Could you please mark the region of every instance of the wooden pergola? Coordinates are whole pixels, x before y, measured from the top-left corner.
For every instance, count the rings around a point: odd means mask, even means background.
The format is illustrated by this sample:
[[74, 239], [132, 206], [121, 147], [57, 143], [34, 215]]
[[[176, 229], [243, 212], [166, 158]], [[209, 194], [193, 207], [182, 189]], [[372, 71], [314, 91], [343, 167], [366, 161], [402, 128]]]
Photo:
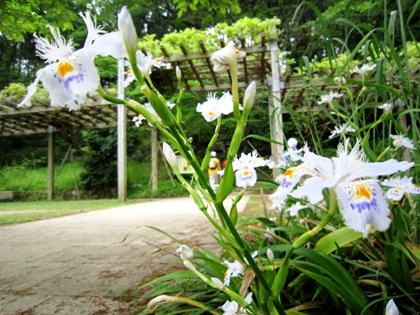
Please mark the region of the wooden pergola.
[[[47, 134], [49, 138], [48, 164], [49, 166], [48, 199], [53, 199], [54, 181], [54, 134], [67, 135], [76, 130], [118, 127], [118, 196], [123, 202], [126, 198], [126, 123], [136, 114], [122, 105], [107, 104], [98, 98], [92, 98], [77, 111], [70, 111], [66, 108], [51, 107], [49, 103], [35, 102], [32, 107], [17, 107], [17, 103], [7, 100], [0, 105], [0, 137], [37, 134]], [[246, 57], [239, 62], [238, 68], [239, 88], [245, 88], [254, 80], [258, 86], [265, 86], [269, 88], [269, 103], [273, 114], [270, 118], [271, 134], [272, 138], [278, 142], [283, 143], [282, 122], [280, 103], [281, 89], [285, 86], [280, 82], [279, 54], [277, 41], [267, 42], [263, 36], [259, 45], [253, 46], [247, 46], [244, 40], [240, 40], [238, 48], [246, 52]], [[189, 53], [184, 46], [180, 45], [183, 55], [169, 55], [165, 47], [161, 47], [164, 62], [168, 62], [172, 65], [171, 69], [155, 69], [152, 75], [156, 87], [163, 86], [170, 88], [162, 93], [173, 93], [177, 91], [177, 81], [175, 68], [179, 67], [182, 72], [182, 80], [186, 92], [197, 92], [221, 90], [229, 90], [231, 86], [229, 72], [214, 72], [209, 58], [213, 52], [207, 50], [203, 43], [199, 43], [199, 53]], [[120, 97], [124, 97], [124, 89], [123, 85], [124, 71], [123, 61], [119, 60], [118, 93]], [[273, 159], [280, 160], [283, 152], [283, 147], [275, 144], [272, 148]], [[156, 161], [157, 149], [156, 145], [157, 135], [152, 131], [153, 144], [152, 149], [152, 160]], [[152, 176], [152, 183], [157, 183], [157, 170]], [[220, 49], [226, 44], [221, 41]], [[157, 169], [157, 162], [151, 169]]]

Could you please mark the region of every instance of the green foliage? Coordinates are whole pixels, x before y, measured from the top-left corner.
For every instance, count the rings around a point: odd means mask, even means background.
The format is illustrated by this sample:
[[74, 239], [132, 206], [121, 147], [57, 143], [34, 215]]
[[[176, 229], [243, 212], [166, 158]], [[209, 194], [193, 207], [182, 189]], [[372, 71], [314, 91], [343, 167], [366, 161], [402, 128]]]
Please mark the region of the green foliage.
[[207, 30], [199, 30], [192, 28], [187, 28], [181, 31], [172, 32], [165, 35], [160, 40], [154, 35], [147, 35], [141, 38], [138, 44], [139, 48], [149, 51], [156, 56], [161, 55], [160, 47], [163, 45], [169, 54], [183, 54], [179, 46], [183, 44], [189, 53], [201, 52], [199, 43], [202, 42], [208, 51], [212, 51], [216, 50], [220, 47], [219, 40], [221, 37], [227, 42], [232, 40], [245, 39], [248, 44], [257, 45], [261, 43], [261, 36], [265, 35], [267, 40], [273, 40], [279, 38], [279, 31], [274, 29], [280, 25], [280, 20], [276, 18], [262, 20], [257, 18], [251, 18], [245, 17], [230, 25], [226, 23], [220, 23]]
[[212, 13], [217, 13], [219, 12], [223, 14], [236, 13], [240, 13], [241, 10], [237, 0], [219, 0], [215, 1], [203, 0], [173, 0], [173, 2], [176, 6], [178, 13], [178, 17], [181, 17], [188, 11], [206, 10]]
[[25, 85], [17, 83], [11, 83], [11, 84], [2, 90], [0, 92], [0, 102], [9, 103], [15, 104], [20, 102], [23, 99], [27, 92], [27, 89]]
[[[157, 303], [154, 307], [146, 307], [146, 302], [150, 301], [153, 297], [163, 295], [187, 297], [191, 300], [198, 302], [205, 302], [206, 307], [210, 310], [216, 309], [223, 304], [227, 297], [219, 291], [210, 288], [202, 281], [190, 270], [176, 270], [176, 271], [157, 277], [156, 277], [136, 289], [140, 292], [138, 301], [145, 306], [138, 311], [138, 315], [149, 314], [151, 310], [155, 314], [208, 314], [207, 310], [203, 310], [192, 306], [184, 302], [161, 304]], [[209, 251], [198, 248], [194, 248], [195, 253], [194, 264], [199, 272], [211, 275], [218, 278], [222, 278], [224, 270], [221, 259]], [[179, 244], [183, 243], [177, 240]]]
[[63, 1], [59, 2], [51, 0], [31, 0], [23, 2], [16, 0], [5, 0], [0, 3], [0, 34], [13, 41], [22, 41], [26, 33], [32, 33], [41, 31], [41, 33], [45, 33], [45, 27], [47, 24], [54, 25], [60, 25], [60, 28], [64, 30], [68, 30], [73, 28], [73, 21], [77, 19], [77, 15], [74, 11], [70, 1]]
[[116, 130], [99, 130], [97, 131], [91, 131], [84, 139], [86, 145], [83, 154], [82, 165], [85, 172], [81, 174], [82, 184], [83, 188], [90, 193], [99, 197], [108, 196], [115, 196], [117, 184], [117, 141]]

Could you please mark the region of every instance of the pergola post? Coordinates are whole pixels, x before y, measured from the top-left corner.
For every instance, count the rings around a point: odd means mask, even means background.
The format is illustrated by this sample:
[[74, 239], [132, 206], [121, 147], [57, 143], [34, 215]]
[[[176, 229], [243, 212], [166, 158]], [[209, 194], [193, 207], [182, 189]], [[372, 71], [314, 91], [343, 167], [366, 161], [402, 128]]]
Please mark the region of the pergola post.
[[48, 201], [52, 201], [54, 197], [54, 163], [55, 165], [54, 154], [55, 135], [54, 131], [55, 131], [53, 126], [48, 126], [47, 130], [48, 138], [48, 176], [47, 199]]
[[[271, 143], [272, 160], [276, 163], [279, 163], [282, 159], [284, 151], [284, 144], [283, 124], [281, 102], [281, 89], [282, 83], [280, 79], [279, 52], [278, 44], [277, 41], [273, 41], [270, 43], [271, 61], [271, 73], [272, 71], [271, 85], [269, 88], [269, 104], [271, 104], [271, 107], [269, 111], [270, 117], [270, 124], [271, 136], [272, 140], [276, 141], [278, 143]], [[273, 174], [275, 179], [280, 171], [275, 167]]]
[[[126, 108], [124, 104], [119, 104], [117, 111], [117, 147], [118, 179], [118, 201], [126, 201], [127, 197], [127, 172], [126, 168], [127, 162], [127, 147], [126, 143], [127, 139], [126, 132]], [[124, 59], [118, 59], [118, 97], [122, 99], [124, 98]]]

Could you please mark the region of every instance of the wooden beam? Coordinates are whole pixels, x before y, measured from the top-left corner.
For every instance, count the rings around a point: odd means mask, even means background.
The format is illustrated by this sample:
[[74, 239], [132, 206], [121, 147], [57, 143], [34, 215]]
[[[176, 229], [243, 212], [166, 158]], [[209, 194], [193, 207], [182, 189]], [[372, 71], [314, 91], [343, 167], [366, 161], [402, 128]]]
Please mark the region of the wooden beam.
[[[201, 79], [200, 75], [196, 69], [192, 60], [193, 59], [188, 59], [188, 63], [189, 63], [191, 69], [195, 76], [195, 79], [199, 82], [201, 87], [202, 87], [203, 89], [204, 85]], [[184, 45], [180, 45], [180, 47], [185, 56], [188, 56], [188, 52], [187, 52], [185, 47]]]
[[[248, 76], [247, 61], [247, 56], [245, 56], [243, 60], [239, 63], [243, 65], [244, 73], [244, 80], [247, 85], [249, 84], [250, 80]], [[245, 41], [242, 37], [240, 41], [241, 43], [242, 49], [244, 50], [246, 49], [245, 42]]]
[[[209, 57], [206, 57], [205, 60], [209, 70], [215, 86], [218, 86], [219, 84], [215, 73]], [[206, 50], [205, 46], [201, 40], [199, 43], [201, 49], [203, 53], [207, 54], [207, 50]]]

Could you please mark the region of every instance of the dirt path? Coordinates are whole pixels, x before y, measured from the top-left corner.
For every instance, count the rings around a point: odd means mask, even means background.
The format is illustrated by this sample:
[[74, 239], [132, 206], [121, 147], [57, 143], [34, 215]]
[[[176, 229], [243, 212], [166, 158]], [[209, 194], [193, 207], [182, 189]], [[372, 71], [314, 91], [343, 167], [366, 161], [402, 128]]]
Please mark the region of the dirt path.
[[[120, 293], [137, 286], [155, 275], [160, 274], [182, 264], [174, 253], [178, 245], [167, 237], [147, 227], [152, 225], [187, 243], [211, 249], [218, 248], [211, 236], [213, 229], [189, 197], [159, 200], [105, 210], [96, 211], [63, 217], [10, 226], [0, 227], [0, 315], [71, 315], [130, 314], [137, 309], [121, 299], [115, 299]], [[239, 205], [240, 210], [247, 202], [246, 196]]]

